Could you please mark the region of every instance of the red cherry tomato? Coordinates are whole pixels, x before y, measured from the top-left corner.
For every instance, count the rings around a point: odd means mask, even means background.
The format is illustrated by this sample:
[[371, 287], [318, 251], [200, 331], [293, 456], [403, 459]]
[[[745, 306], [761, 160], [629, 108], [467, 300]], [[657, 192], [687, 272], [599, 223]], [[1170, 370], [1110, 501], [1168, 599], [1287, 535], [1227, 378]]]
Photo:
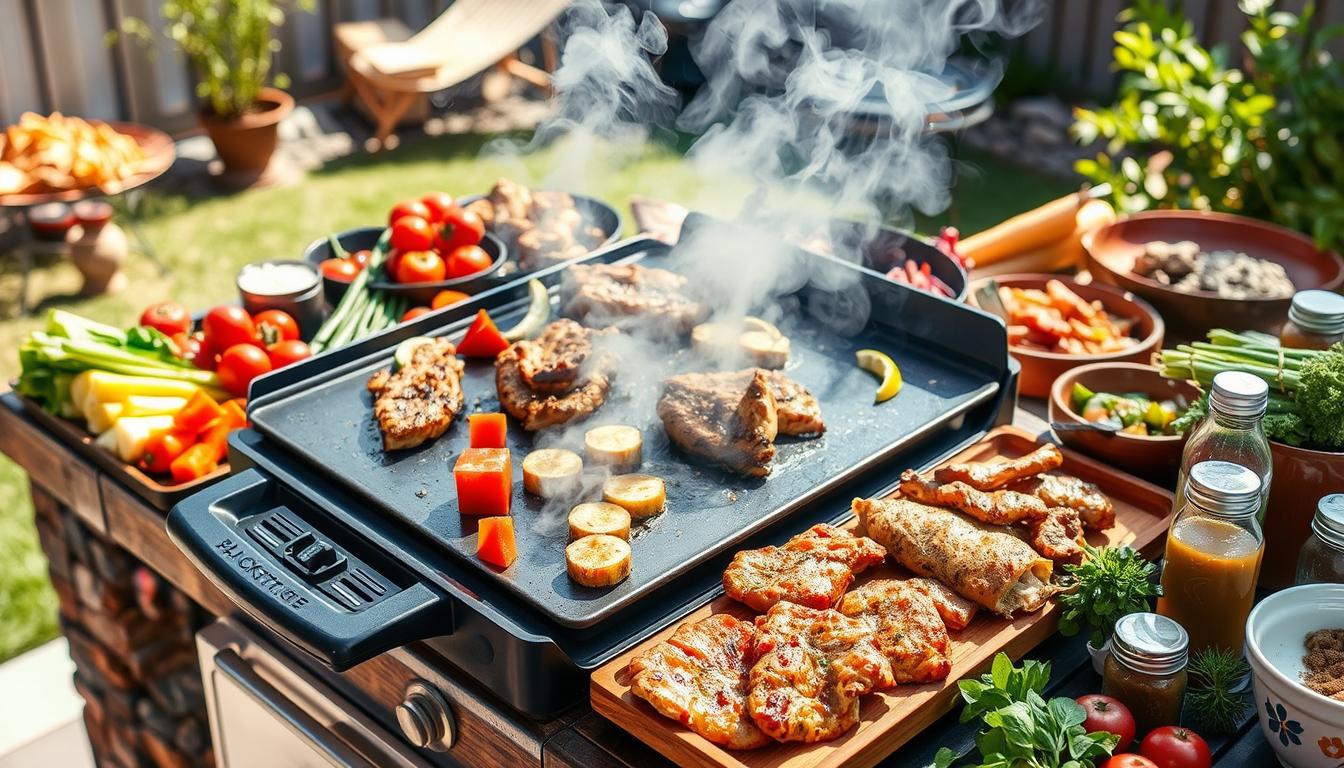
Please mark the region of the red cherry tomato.
[[465, 277], [479, 273], [489, 268], [494, 261], [487, 252], [478, 245], [461, 246], [450, 252], [446, 257], [446, 270], [448, 278], [454, 278]]
[[484, 235], [485, 228], [480, 216], [455, 205], [445, 213], [434, 242], [435, 248], [443, 253], [449, 253], [458, 248], [478, 244]]
[[192, 335], [185, 333], [175, 333], [170, 337], [173, 343], [179, 358], [183, 360], [195, 363], [201, 353], [203, 348], [203, 344], [202, 340]]
[[393, 224], [401, 218], [408, 216], [415, 216], [427, 220], [430, 216], [430, 212], [427, 206], [422, 202], [418, 200], [406, 200], [398, 203], [392, 208], [389, 217], [389, 225]]
[[1147, 758], [1137, 754], [1131, 753], [1115, 754], [1099, 767], [1102, 768], [1158, 768], [1157, 765]]
[[255, 316], [254, 321], [259, 341], [266, 347], [281, 341], [300, 339], [300, 334], [299, 328], [294, 318], [284, 311], [271, 309], [264, 311]]
[[226, 350], [235, 345], [242, 344], [257, 344], [254, 321], [244, 308], [233, 306], [217, 306], [208, 311], [202, 323], [206, 339], [210, 347], [216, 350]]
[[323, 260], [320, 264], [320, 269], [325, 277], [342, 282], [351, 282], [359, 273], [359, 266], [351, 260], [340, 258], [330, 258]]
[[1115, 734], [1120, 737], [1115, 749], [1120, 750], [1127, 749], [1135, 737], [1136, 725], [1132, 713], [1122, 702], [1114, 698], [1099, 694], [1090, 694], [1076, 698], [1077, 703], [1083, 707], [1087, 713], [1083, 726], [1088, 733], [1101, 731]]
[[432, 222], [437, 223], [442, 221], [446, 211], [456, 206], [454, 200], [448, 193], [436, 191], [428, 193], [419, 201], [428, 209], [430, 215], [426, 218]]
[[1176, 726], [1163, 726], [1152, 731], [1142, 739], [1139, 752], [1154, 764], [1156, 768], [1210, 768], [1212, 762], [1210, 749], [1202, 738], [1188, 729]]
[[311, 351], [307, 344], [297, 339], [286, 339], [273, 344], [267, 347], [268, 356], [274, 369], [278, 369], [311, 356]]
[[216, 370], [218, 353], [210, 345], [203, 333], [199, 331], [191, 335], [191, 341], [199, 346], [191, 361], [198, 369], [212, 371]]
[[390, 239], [391, 246], [399, 250], [408, 251], [427, 250], [434, 244], [434, 228], [426, 219], [416, 216], [406, 216], [399, 219], [393, 224]]
[[399, 322], [403, 323], [408, 322], [433, 311], [431, 308], [422, 306], [418, 307], [414, 307], [406, 311]]
[[365, 268], [373, 253], [368, 249], [362, 249], [351, 253], [347, 256], [347, 260], [353, 262], [361, 269]]
[[236, 344], [227, 348], [220, 358], [217, 369], [217, 373], [221, 383], [228, 392], [239, 397], [247, 397], [249, 385], [253, 379], [272, 370], [272, 364], [265, 351], [251, 344]]
[[433, 298], [431, 304], [432, 309], [437, 309], [469, 299], [470, 295], [461, 291], [449, 290], [444, 290], [438, 292]]
[[395, 276], [397, 282], [404, 283], [436, 282], [444, 280], [446, 275], [446, 266], [443, 259], [437, 254], [431, 251], [419, 250], [402, 253], [397, 265], [397, 272]]
[[138, 323], [142, 326], [154, 328], [169, 336], [178, 333], [185, 333], [191, 329], [192, 321], [190, 314], [183, 306], [174, 302], [163, 302], [147, 307], [143, 312]]

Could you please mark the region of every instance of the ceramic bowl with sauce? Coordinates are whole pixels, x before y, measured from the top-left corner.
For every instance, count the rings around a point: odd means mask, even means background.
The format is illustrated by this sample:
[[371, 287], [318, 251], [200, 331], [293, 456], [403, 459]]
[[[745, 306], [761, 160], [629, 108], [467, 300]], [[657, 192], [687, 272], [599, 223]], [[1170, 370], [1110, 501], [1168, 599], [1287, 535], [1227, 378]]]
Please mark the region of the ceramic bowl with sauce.
[[1344, 759], [1344, 703], [1317, 693], [1302, 683], [1305, 635], [1320, 629], [1344, 628], [1344, 584], [1310, 584], [1291, 588], [1269, 595], [1253, 609], [1247, 620], [1246, 643], [1247, 657], [1251, 667], [1254, 701], [1262, 732], [1282, 764], [1291, 768], [1337, 768]]
[[269, 309], [281, 310], [293, 317], [299, 326], [301, 338], [310, 339], [323, 322], [325, 311], [322, 280], [318, 270], [305, 261], [276, 259], [245, 265], [235, 280], [244, 307], [252, 316]]

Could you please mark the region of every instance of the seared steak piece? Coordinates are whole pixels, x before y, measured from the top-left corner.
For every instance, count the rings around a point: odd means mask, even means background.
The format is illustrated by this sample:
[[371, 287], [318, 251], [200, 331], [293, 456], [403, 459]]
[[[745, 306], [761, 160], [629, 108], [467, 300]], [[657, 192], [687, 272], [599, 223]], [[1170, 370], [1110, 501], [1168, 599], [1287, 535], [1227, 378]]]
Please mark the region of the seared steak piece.
[[561, 291], [562, 313], [592, 327], [630, 327], [640, 325], [672, 335], [684, 335], [708, 316], [708, 307], [684, 295], [687, 279], [670, 271], [631, 264], [613, 265], [575, 265], [566, 272]]
[[385, 370], [376, 373], [368, 380], [368, 388], [375, 396], [374, 413], [382, 433], [384, 449], [389, 451], [414, 447], [444, 434], [464, 405], [461, 377], [464, 365], [456, 356], [456, 348], [450, 341], [441, 338], [416, 347], [409, 364], [393, 373]]
[[766, 476], [775, 453], [773, 442], [777, 433], [796, 435], [818, 434], [825, 429], [816, 400], [806, 389], [779, 372], [758, 369], [734, 372], [681, 374], [668, 379], [656, 410], [671, 440], [687, 452], [701, 456], [734, 471], [753, 476]]
[[569, 320], [559, 320], [547, 326], [537, 339], [520, 341], [498, 355], [495, 362], [498, 396], [505, 411], [520, 421], [526, 430], [532, 431], [587, 417], [600, 407], [608, 395], [613, 362], [605, 352], [593, 353], [592, 339], [605, 333], [584, 328]]

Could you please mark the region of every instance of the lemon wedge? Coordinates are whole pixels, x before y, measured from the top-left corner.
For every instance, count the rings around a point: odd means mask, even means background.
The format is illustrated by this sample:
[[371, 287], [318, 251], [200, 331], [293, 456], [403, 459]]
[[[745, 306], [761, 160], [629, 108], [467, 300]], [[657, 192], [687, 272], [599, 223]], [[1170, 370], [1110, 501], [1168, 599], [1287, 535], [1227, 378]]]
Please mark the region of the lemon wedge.
[[859, 367], [876, 375], [881, 379], [881, 383], [875, 394], [875, 403], [881, 403], [895, 396], [901, 388], [902, 382], [900, 370], [890, 356], [882, 352], [871, 349], [861, 349], [856, 354], [857, 362]]

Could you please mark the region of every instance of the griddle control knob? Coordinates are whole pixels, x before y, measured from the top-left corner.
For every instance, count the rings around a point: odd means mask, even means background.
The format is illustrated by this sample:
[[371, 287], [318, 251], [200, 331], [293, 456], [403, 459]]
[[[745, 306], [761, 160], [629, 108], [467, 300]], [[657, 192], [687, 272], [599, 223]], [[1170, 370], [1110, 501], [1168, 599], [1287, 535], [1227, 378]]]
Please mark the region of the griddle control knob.
[[396, 716], [404, 736], [414, 747], [440, 752], [446, 751], [452, 747], [456, 737], [455, 721], [447, 700], [435, 686], [422, 680], [415, 680], [408, 685], [403, 701], [395, 707]]

